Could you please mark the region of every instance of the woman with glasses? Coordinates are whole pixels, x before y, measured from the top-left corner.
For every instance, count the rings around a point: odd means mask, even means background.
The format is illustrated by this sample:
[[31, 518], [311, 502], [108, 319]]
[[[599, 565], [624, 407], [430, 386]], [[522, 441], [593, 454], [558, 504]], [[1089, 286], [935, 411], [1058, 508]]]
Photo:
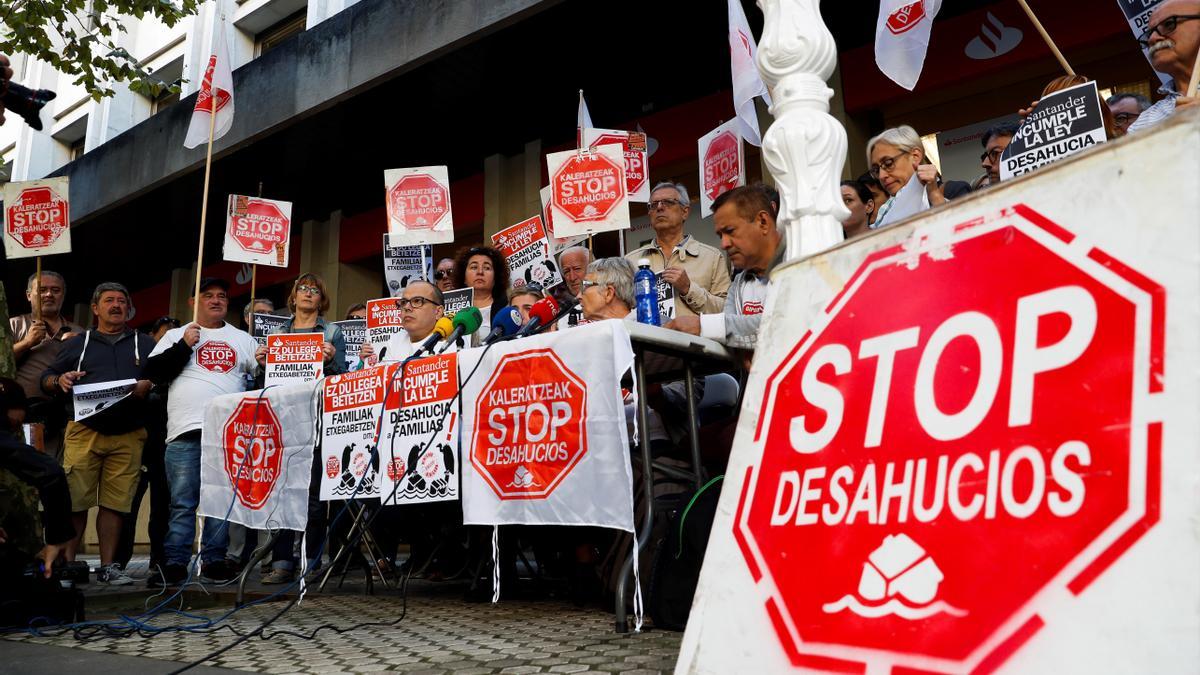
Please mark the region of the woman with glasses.
[[474, 335], [473, 344], [490, 333], [493, 308], [497, 311], [507, 304], [507, 293], [509, 286], [510, 270], [504, 257], [497, 249], [485, 246], [462, 249], [455, 258], [455, 288], [469, 287], [474, 290], [473, 304], [482, 313], [483, 323]]
[[[877, 179], [889, 198], [879, 209], [874, 227], [881, 227], [941, 204], [970, 192], [970, 185], [961, 181], [943, 181], [936, 167], [928, 162], [920, 135], [910, 125], [901, 126], [887, 129], [869, 141], [866, 148], [870, 175]], [[901, 200], [896, 198], [906, 186], [910, 186]], [[899, 203], [900, 209], [892, 211]]]

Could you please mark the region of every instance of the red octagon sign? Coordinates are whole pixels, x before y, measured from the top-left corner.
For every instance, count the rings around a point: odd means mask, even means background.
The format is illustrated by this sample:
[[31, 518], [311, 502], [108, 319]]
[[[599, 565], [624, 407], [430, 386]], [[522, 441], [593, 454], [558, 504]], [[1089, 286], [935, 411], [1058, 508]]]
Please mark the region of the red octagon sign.
[[647, 153], [642, 150], [635, 150], [630, 147], [630, 137], [628, 133], [622, 134], [601, 134], [589, 145], [593, 149], [606, 144], [621, 144], [624, 158], [627, 193], [633, 195], [645, 185], [648, 180], [646, 162]]
[[225, 454], [224, 467], [240, 503], [245, 507], [256, 510], [261, 508], [266, 502], [281, 475], [281, 467], [284, 450], [283, 435], [280, 422], [268, 399], [255, 396], [249, 396], [242, 399], [223, 426], [222, 437]]
[[920, 24], [926, 16], [924, 0], [919, 0], [898, 8], [889, 15], [886, 24], [889, 31], [894, 34], [901, 34], [910, 30]]
[[5, 228], [7, 234], [27, 249], [43, 249], [51, 246], [68, 227], [69, 219], [68, 202], [48, 187], [34, 187], [22, 191], [14, 201], [6, 207]]
[[450, 211], [450, 202], [448, 190], [430, 174], [419, 173], [405, 176], [399, 179], [389, 191], [387, 201], [390, 218], [408, 230], [432, 230]]
[[249, 199], [244, 212], [233, 216], [231, 226], [231, 235], [241, 248], [249, 253], [268, 254], [287, 244], [290, 225], [290, 220], [275, 204], [261, 200]]
[[471, 440], [471, 462], [500, 499], [543, 499], [548, 497], [586, 453], [586, 386], [550, 349], [536, 349], [503, 356], [489, 381], [484, 385], [477, 400], [475, 422]]
[[625, 179], [623, 168], [599, 152], [575, 153], [565, 161], [551, 179], [551, 198], [553, 205], [560, 209], [575, 222], [603, 221], [627, 195], [623, 187]]
[[237, 364], [237, 353], [226, 341], [210, 340], [201, 345], [196, 353], [197, 364], [209, 371], [219, 373], [225, 373], [234, 369]]
[[738, 142], [737, 138], [728, 130], [717, 135], [708, 146], [703, 161], [704, 184], [702, 188], [709, 199], [714, 200], [723, 193], [738, 186], [741, 171]]
[[1158, 519], [1162, 427], [1147, 400], [1162, 389], [1165, 293], [1157, 284], [1020, 204], [992, 219], [964, 223], [934, 242], [926, 235], [870, 256], [768, 379], [755, 439], [763, 444], [762, 458], [746, 473], [733, 531], [754, 580], [770, 594], [765, 606], [788, 657], [798, 666], [861, 670], [863, 663], [940, 672], [991, 669], [1020, 647], [1070, 596], [1080, 594]]

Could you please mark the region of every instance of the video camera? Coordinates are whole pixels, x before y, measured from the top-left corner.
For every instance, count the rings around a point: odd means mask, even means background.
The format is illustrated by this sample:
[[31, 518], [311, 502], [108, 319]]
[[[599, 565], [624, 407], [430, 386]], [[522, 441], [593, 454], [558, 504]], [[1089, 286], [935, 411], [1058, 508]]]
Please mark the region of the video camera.
[[[56, 92], [44, 89], [33, 90], [9, 81], [1, 99], [6, 109], [16, 113], [34, 130], [41, 131], [43, 127], [40, 117], [40, 112], [46, 103], [56, 98]], [[4, 85], [0, 81], [0, 86]]]

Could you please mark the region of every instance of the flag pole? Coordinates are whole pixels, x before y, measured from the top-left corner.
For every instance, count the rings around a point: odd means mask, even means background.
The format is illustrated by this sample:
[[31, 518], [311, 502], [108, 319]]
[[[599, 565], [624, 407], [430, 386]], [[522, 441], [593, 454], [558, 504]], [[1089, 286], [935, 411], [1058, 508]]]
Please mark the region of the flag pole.
[[1025, 0], [1017, 0], [1019, 4], [1054, 55], [1069, 76], [1075, 76], [1076, 74], [1047, 32], [1040, 21], [1035, 15]]
[[[252, 267], [251, 276], [250, 293], [250, 297], [249, 301], [252, 309], [255, 301], [257, 263], [251, 263]], [[258, 196], [261, 200], [263, 192], [263, 184], [260, 180], [258, 187]]]
[[198, 251], [197, 255], [192, 323], [196, 323], [198, 319], [198, 313], [203, 252], [211, 168], [213, 139], [215, 128], [215, 116], [217, 109], [217, 92], [215, 87], [210, 81], [210, 121], [207, 145], [199, 234]]
[[1197, 94], [1198, 86], [1200, 86], [1200, 58], [1199, 56], [1194, 64], [1189, 83], [1185, 96], [1193, 99]]

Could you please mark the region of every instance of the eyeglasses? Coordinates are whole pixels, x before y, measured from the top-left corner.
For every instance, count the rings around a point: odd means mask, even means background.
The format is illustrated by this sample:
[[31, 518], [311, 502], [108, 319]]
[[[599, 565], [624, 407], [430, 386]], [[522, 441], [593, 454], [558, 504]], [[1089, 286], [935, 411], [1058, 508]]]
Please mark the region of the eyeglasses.
[[892, 156], [885, 157], [877, 164], [872, 165], [869, 169], [870, 176], [878, 179], [881, 170], [886, 171], [890, 173], [894, 169], [896, 160], [907, 155], [905, 151]]
[[1002, 148], [993, 148], [993, 149], [986, 151], [980, 155], [980, 161], [982, 162], [989, 161], [994, 164], [999, 159], [1002, 154], [1003, 150]]
[[1114, 122], [1119, 126], [1123, 127], [1128, 125], [1137, 119], [1140, 115], [1140, 113], [1117, 113], [1113, 115]]
[[675, 205], [683, 206], [683, 202], [676, 199], [661, 199], [648, 202], [647, 206], [649, 211], [654, 211], [663, 208], [665, 209]]
[[395, 302], [398, 308], [405, 310], [410, 307], [414, 310], [418, 310], [422, 308], [427, 304], [441, 306], [440, 304], [431, 299], [420, 296], [410, 298], [397, 298]]
[[454, 273], [453, 270], [436, 270], [433, 275], [434, 281], [440, 281], [444, 279], [452, 278]]
[[299, 285], [296, 290], [298, 294], [307, 293], [318, 296], [322, 295], [321, 289], [315, 286]]
[[1178, 24], [1189, 20], [1200, 19], [1200, 15], [1172, 15], [1164, 19], [1157, 24], [1148, 28], [1141, 36], [1138, 40], [1139, 45], [1144, 49], [1149, 47], [1149, 42], [1155, 32], [1159, 33], [1164, 39], [1174, 33], [1178, 26]]
[[584, 280], [580, 282], [581, 287], [580, 291], [580, 295], [589, 288], [594, 287], [607, 286], [608, 284], [588, 280]]

